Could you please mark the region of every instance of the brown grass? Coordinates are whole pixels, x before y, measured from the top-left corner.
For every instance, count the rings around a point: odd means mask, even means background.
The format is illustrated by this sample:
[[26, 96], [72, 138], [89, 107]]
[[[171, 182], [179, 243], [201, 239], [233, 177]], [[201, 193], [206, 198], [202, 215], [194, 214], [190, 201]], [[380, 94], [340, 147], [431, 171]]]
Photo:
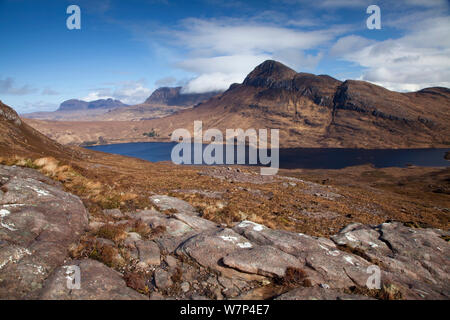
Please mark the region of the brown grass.
[[127, 286], [137, 291], [142, 294], [147, 295], [149, 294], [149, 291], [148, 280], [145, 275], [139, 274], [141, 273], [129, 272], [125, 272], [124, 276], [124, 280], [126, 281]]
[[311, 282], [307, 277], [307, 275], [304, 270], [297, 268], [293, 268], [289, 267], [286, 271], [284, 277], [278, 277], [274, 279], [275, 284], [280, 285], [284, 287], [291, 288], [301, 286], [306, 287], [310, 287], [312, 286]]
[[97, 237], [111, 240], [115, 242], [118, 242], [126, 239], [127, 235], [124, 225], [116, 225], [106, 224], [98, 229], [95, 234]]
[[381, 289], [369, 289], [365, 287], [354, 286], [344, 290], [345, 293], [352, 294], [356, 294], [363, 295], [380, 300], [402, 300], [403, 296], [400, 290], [393, 284], [388, 283], [383, 285]]
[[74, 259], [79, 259], [88, 258], [93, 259], [99, 261], [112, 268], [119, 269], [123, 268], [126, 264], [126, 262], [120, 254], [118, 249], [114, 247], [107, 245], [102, 245], [97, 242], [94, 237], [90, 236], [84, 236], [81, 240], [79, 245], [74, 247], [70, 251], [70, 256]]

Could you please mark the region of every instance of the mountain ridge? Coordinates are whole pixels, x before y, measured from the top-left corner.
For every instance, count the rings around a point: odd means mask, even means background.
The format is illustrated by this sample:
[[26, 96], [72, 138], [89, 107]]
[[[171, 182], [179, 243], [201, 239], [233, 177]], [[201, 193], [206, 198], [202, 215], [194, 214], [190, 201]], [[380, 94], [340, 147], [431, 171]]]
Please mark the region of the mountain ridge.
[[[414, 148], [447, 147], [450, 143], [450, 130], [448, 126], [450, 122], [450, 90], [446, 88], [426, 88], [416, 92], [408, 93], [395, 92], [368, 82], [356, 80], [341, 81], [326, 75], [316, 75], [309, 73], [298, 73], [278, 62], [271, 60], [263, 63], [255, 68], [241, 84], [233, 84], [223, 93], [198, 104], [194, 108], [182, 109], [167, 117], [140, 122], [127, 123], [123, 122], [107, 126], [102, 122], [85, 123], [73, 129], [70, 137], [63, 128], [72, 126], [66, 123], [42, 122], [35, 122], [31, 124], [63, 143], [77, 143], [101, 136], [110, 143], [149, 141], [168, 141], [172, 132], [182, 127], [193, 133], [193, 122], [203, 120], [203, 129], [216, 128], [224, 132], [228, 129], [256, 129], [267, 128], [280, 129], [280, 146], [286, 148], [303, 147], [314, 148], [319, 147], [330, 148]], [[141, 136], [152, 129], [159, 134], [151, 140]]]
[[64, 101], [56, 111], [50, 112], [37, 112], [22, 114], [25, 118], [41, 120], [74, 121], [124, 121], [128, 120], [133, 121], [158, 118], [170, 115], [178, 111], [196, 106], [197, 104], [221, 93], [221, 91], [216, 91], [204, 93], [182, 93], [182, 87], [162, 87], [155, 90], [142, 104], [132, 105], [123, 104], [120, 100], [108, 99], [102, 99], [89, 102], [77, 99], [72, 99]]
[[326, 75], [316, 75], [308, 73], [298, 73], [276, 61], [266, 61], [254, 69], [241, 84], [234, 84], [219, 97], [215, 97], [201, 104], [194, 110], [185, 110], [164, 119], [169, 125], [165, 130], [161, 120], [155, 121], [155, 127], [162, 129], [161, 136], [178, 127], [192, 129], [191, 121], [203, 120], [204, 128], [217, 128], [223, 131], [227, 128], [280, 128], [280, 144], [291, 147], [324, 147], [401, 148], [443, 146], [448, 146], [450, 114], [450, 88], [426, 88], [417, 92], [407, 93], [395, 92], [369, 82], [354, 80], [341, 81]]
[[55, 111], [72, 111], [76, 110], [97, 109], [102, 109], [117, 108], [129, 106], [118, 100], [109, 98], [107, 99], [100, 99], [88, 102], [83, 100], [73, 99], [67, 100], [61, 103], [59, 108]]

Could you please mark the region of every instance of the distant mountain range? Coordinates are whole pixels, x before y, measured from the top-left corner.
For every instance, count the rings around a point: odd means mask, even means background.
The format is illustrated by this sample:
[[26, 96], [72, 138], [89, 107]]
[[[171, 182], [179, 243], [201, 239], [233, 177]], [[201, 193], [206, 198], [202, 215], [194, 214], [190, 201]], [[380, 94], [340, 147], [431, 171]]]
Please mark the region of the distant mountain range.
[[110, 99], [102, 99], [90, 102], [88, 102], [81, 100], [74, 99], [65, 101], [62, 103], [57, 111], [76, 111], [81, 110], [104, 109], [113, 109], [117, 108], [126, 107], [127, 105], [118, 100]]
[[[282, 147], [337, 147], [360, 148], [383, 148], [448, 147], [450, 143], [450, 89], [437, 87], [424, 89], [417, 92], [405, 93], [394, 92], [368, 82], [349, 80], [343, 82], [326, 75], [316, 75], [308, 73], [299, 73], [278, 62], [269, 60], [256, 67], [246, 78], [242, 84], [234, 84], [225, 92], [198, 104], [193, 108], [179, 111], [167, 117], [147, 121], [123, 122], [112, 125], [100, 122], [86, 123], [73, 126], [69, 123], [43, 122], [29, 122], [41, 131], [64, 143], [79, 143], [100, 136], [108, 142], [149, 141], [142, 134], [154, 128], [159, 140], [168, 140], [174, 129], [185, 128], [192, 132], [194, 120], [203, 120], [203, 129], [216, 128], [222, 130], [239, 128], [246, 129], [275, 128], [280, 129], [280, 143]], [[161, 90], [151, 98], [165, 103], [177, 95], [177, 90]], [[71, 132], [67, 134], [68, 127]]]
[[110, 111], [104, 115], [98, 120], [105, 120], [109, 121], [120, 120], [131, 120], [133, 121], [155, 119], [165, 117], [175, 113], [179, 111], [191, 108], [202, 102], [204, 102], [213, 97], [220, 94], [218, 91], [198, 94], [194, 93], [182, 93], [182, 87], [163, 87], [154, 91], [150, 97], [142, 104], [120, 108]]
[[163, 87], [154, 91], [152, 94], [144, 103], [136, 105], [126, 105], [119, 100], [109, 99], [102, 99], [89, 102], [76, 99], [71, 99], [63, 102], [55, 112], [36, 112], [21, 115], [26, 118], [44, 120], [73, 121], [124, 121], [129, 120], [134, 121], [138, 120], [153, 119], [167, 116], [181, 110], [195, 106], [197, 104], [205, 101], [212, 97], [221, 93], [220, 91], [199, 94], [193, 93], [182, 93], [182, 87]]

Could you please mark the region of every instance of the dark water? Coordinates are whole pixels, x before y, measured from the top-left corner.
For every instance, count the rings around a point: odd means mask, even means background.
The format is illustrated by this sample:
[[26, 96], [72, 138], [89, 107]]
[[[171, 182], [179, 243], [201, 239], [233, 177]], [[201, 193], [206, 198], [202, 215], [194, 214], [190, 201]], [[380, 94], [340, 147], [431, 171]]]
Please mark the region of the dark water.
[[[439, 167], [446, 167], [450, 165], [450, 161], [444, 159], [445, 153], [450, 151], [450, 149], [375, 149], [371, 150], [355, 149], [303, 148], [297, 148], [293, 149], [280, 149], [280, 168], [331, 169], [338, 169], [350, 166], [366, 164], [371, 164], [378, 168], [389, 167], [405, 167], [409, 165]], [[171, 161], [171, 152], [176, 143], [163, 143], [156, 142], [152, 143], [130, 143], [89, 147], [88, 149], [138, 158], [152, 162]], [[248, 158], [248, 146], [247, 148], [247, 160]]]

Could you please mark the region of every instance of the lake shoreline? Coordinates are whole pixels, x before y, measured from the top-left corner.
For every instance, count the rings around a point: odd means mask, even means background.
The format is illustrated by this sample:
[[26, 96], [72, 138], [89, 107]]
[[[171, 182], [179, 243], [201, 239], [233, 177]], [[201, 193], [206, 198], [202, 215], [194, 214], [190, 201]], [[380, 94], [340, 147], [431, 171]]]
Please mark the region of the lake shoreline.
[[[450, 152], [450, 148], [425, 148], [403, 149], [385, 149], [319, 148], [280, 148], [280, 169], [340, 169], [348, 167], [368, 164], [372, 164], [375, 168], [420, 166], [429, 167], [448, 167], [450, 164], [448, 160], [445, 160], [445, 154]], [[86, 149], [120, 155], [133, 157], [152, 162], [171, 161], [171, 150], [178, 143], [172, 142], [136, 142], [134, 143], [112, 144], [86, 147]], [[246, 160], [245, 164], [232, 163], [227, 164], [225, 160], [225, 145], [223, 145], [224, 149], [224, 159], [223, 163], [218, 163], [213, 165], [248, 165], [249, 146], [246, 147]], [[262, 166], [259, 162], [256, 166]], [[203, 148], [207, 147], [204, 143]]]

